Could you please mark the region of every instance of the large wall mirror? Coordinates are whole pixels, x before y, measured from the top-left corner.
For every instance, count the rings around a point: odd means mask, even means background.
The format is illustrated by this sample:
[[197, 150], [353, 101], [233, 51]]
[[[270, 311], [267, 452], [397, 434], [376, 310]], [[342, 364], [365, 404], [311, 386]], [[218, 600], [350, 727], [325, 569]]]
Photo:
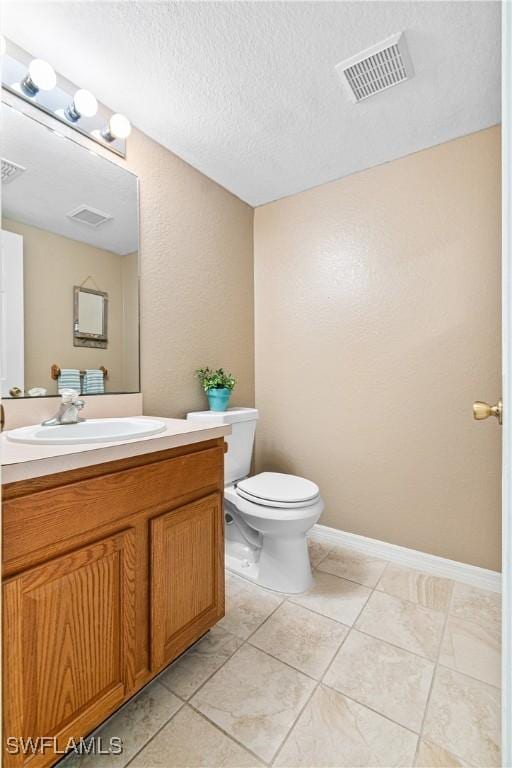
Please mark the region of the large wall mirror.
[[82, 394], [139, 392], [138, 197], [138, 180], [132, 173], [11, 106], [2, 103], [2, 218], [0, 271], [3, 308], [0, 371], [2, 397], [26, 397], [56, 395], [63, 386], [79, 387]]

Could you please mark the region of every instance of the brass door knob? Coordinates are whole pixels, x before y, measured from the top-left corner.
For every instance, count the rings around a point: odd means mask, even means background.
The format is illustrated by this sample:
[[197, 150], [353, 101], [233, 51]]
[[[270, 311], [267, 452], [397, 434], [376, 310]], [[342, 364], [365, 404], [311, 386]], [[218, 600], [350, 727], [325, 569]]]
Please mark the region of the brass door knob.
[[491, 406], [488, 403], [480, 401], [475, 401], [473, 405], [473, 415], [475, 420], [481, 420], [490, 417], [491, 415], [497, 418], [500, 425], [502, 424], [502, 412], [503, 408], [501, 398], [497, 404]]

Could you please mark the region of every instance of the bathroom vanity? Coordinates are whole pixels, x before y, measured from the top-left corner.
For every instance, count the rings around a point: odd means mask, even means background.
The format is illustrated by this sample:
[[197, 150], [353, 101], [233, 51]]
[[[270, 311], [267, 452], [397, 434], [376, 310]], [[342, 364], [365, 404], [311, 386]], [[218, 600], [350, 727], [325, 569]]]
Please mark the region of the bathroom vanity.
[[[226, 427], [197, 426], [178, 419], [165, 419], [166, 431], [138, 440], [87, 446], [20, 446], [2, 437], [4, 468], [3, 507], [4, 737], [54, 737], [57, 749], [64, 749], [70, 740], [85, 736], [215, 624], [224, 615], [223, 473]], [[60, 757], [51, 748], [41, 755], [4, 754], [4, 766], [52, 766]]]

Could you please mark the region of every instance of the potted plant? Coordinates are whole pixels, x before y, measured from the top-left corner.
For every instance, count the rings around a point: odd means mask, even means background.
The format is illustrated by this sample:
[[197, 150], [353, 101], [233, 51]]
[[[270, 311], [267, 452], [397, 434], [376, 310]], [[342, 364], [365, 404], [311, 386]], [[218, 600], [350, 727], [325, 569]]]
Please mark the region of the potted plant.
[[226, 374], [222, 368], [215, 370], [205, 367], [197, 370], [196, 375], [208, 398], [210, 409], [214, 411], [226, 411], [232, 391], [236, 383], [236, 381], [230, 373]]

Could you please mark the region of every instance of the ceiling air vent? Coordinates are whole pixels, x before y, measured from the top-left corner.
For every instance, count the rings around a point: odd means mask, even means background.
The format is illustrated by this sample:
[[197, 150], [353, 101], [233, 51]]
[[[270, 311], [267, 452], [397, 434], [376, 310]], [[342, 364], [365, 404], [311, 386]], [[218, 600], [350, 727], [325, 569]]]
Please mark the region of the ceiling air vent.
[[20, 165], [8, 160], [4, 158], [1, 158], [1, 183], [6, 184], [11, 182], [23, 173], [27, 169]]
[[66, 214], [67, 216], [75, 221], [85, 224], [92, 227], [97, 227], [107, 221], [112, 219], [111, 215], [94, 208], [87, 205], [81, 205], [72, 211]]
[[413, 69], [406, 42], [404, 33], [400, 33], [390, 37], [383, 41], [342, 62], [335, 67], [350, 98], [354, 102], [359, 102], [409, 79], [413, 76]]

